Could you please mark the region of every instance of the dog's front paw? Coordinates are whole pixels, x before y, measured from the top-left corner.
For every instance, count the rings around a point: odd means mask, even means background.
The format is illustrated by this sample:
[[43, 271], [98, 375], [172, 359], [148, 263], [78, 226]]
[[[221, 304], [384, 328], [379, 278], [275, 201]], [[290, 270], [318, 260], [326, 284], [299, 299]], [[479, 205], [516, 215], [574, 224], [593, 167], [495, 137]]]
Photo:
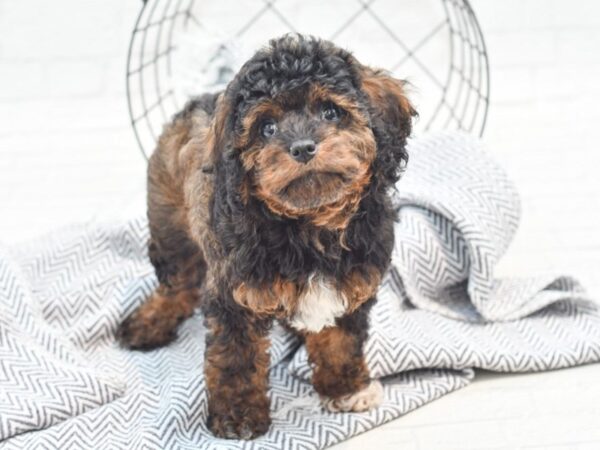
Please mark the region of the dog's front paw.
[[211, 432], [218, 437], [228, 439], [237, 439], [250, 440], [265, 434], [269, 429], [271, 422], [268, 408], [247, 407], [242, 411], [228, 412], [224, 411], [209, 413], [207, 424]]
[[145, 350], [149, 350], [163, 346], [173, 341], [176, 337], [176, 326], [172, 322], [169, 317], [162, 316], [158, 313], [150, 314], [145, 310], [144, 305], [137, 310], [123, 321], [117, 331], [117, 338], [121, 346], [132, 349]]
[[361, 412], [370, 410], [379, 406], [383, 399], [383, 387], [379, 380], [372, 380], [368, 386], [357, 392], [335, 399], [324, 397], [322, 399], [323, 406], [328, 410], [332, 412]]

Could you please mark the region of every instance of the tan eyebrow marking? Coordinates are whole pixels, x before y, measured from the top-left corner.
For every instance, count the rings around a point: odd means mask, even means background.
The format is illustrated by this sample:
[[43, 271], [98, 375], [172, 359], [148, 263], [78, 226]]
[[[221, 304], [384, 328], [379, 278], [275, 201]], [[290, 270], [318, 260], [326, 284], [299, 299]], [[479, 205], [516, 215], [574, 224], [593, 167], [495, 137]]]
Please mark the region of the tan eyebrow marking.
[[324, 102], [330, 101], [342, 109], [347, 113], [351, 115], [353, 119], [362, 125], [367, 125], [367, 120], [359, 109], [359, 105], [353, 100], [345, 96], [332, 91], [323, 86], [318, 84], [315, 84], [310, 87], [308, 98], [311, 105], [317, 105]]
[[270, 99], [268, 99], [251, 108], [249, 112], [245, 116], [242, 121], [243, 131], [242, 135], [239, 138], [238, 145], [243, 146], [248, 145], [250, 138], [250, 134], [257, 121], [264, 117], [271, 117], [278, 120], [284, 113], [282, 107], [277, 103]]

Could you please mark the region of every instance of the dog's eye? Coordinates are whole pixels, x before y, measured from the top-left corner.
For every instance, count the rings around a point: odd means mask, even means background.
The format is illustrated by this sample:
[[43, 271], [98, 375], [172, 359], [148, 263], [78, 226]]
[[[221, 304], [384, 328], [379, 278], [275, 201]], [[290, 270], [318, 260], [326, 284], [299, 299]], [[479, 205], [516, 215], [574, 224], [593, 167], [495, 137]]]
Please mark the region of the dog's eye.
[[321, 115], [324, 120], [331, 121], [336, 121], [340, 119], [341, 113], [338, 107], [332, 103], [330, 102], [324, 104], [321, 111]]
[[269, 138], [271, 137], [275, 134], [277, 130], [277, 126], [275, 122], [271, 121], [266, 121], [261, 125], [261, 129], [260, 129], [262, 137]]

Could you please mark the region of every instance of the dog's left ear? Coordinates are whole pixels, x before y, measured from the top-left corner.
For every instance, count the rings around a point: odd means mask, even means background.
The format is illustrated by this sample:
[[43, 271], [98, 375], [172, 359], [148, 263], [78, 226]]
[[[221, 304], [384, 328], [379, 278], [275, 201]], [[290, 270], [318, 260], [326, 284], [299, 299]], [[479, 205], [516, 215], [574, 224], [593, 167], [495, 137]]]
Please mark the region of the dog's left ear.
[[217, 163], [226, 151], [229, 146], [229, 140], [232, 128], [231, 119], [231, 112], [232, 108], [229, 100], [225, 97], [225, 93], [222, 92], [215, 95], [214, 103], [212, 111], [212, 120], [208, 131], [207, 142], [210, 159], [213, 163]]
[[404, 88], [406, 82], [394, 78], [382, 70], [377, 70], [361, 65], [359, 72], [361, 89], [367, 98], [371, 120], [371, 125], [377, 144], [377, 155], [373, 165], [376, 179], [386, 187], [392, 185], [399, 179], [404, 165], [408, 159], [408, 155], [406, 151], [406, 139], [410, 136], [412, 129], [412, 120], [417, 114], [407, 97]]

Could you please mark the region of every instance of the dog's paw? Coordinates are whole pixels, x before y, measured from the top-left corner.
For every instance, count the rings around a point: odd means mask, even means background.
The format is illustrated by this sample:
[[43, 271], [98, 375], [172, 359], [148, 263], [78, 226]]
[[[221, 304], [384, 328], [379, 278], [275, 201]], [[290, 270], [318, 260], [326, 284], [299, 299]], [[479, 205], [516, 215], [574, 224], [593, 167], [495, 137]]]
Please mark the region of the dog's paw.
[[139, 350], [151, 350], [168, 344], [174, 340], [177, 336], [176, 327], [168, 317], [163, 317], [159, 314], [147, 314], [141, 307], [123, 321], [117, 331], [117, 338], [122, 347]]
[[217, 437], [228, 439], [235, 439], [250, 440], [258, 437], [266, 433], [270, 426], [271, 422], [268, 409], [261, 409], [250, 407], [242, 415], [237, 418], [230, 414], [224, 413], [211, 413], [208, 418], [207, 425], [211, 432]]
[[331, 412], [361, 412], [370, 410], [379, 406], [383, 399], [383, 387], [379, 380], [372, 380], [368, 386], [357, 392], [335, 399], [324, 397], [322, 401], [324, 407]]

